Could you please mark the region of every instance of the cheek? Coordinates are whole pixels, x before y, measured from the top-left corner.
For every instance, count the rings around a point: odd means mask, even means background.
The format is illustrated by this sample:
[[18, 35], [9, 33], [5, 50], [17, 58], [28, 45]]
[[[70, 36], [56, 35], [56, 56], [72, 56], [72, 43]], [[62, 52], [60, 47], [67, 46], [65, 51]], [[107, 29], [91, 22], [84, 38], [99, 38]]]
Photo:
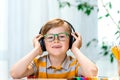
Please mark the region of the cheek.
[[49, 48], [50, 44], [49, 45], [46, 41], [45, 44], [46, 49]]
[[63, 43], [64, 48], [67, 49], [69, 48], [69, 40], [67, 40], [67, 41]]
[[[67, 50], [69, 47], [69, 41], [70, 43], [69, 39], [64, 42], [59, 43], [64, 47], [62, 48]], [[51, 48], [52, 47], [50, 47], [53, 43], [50, 44], [50, 43], [45, 42], [45, 46], [47, 50]]]
[[69, 46], [69, 41], [68, 41], [64, 43], [65, 46]]

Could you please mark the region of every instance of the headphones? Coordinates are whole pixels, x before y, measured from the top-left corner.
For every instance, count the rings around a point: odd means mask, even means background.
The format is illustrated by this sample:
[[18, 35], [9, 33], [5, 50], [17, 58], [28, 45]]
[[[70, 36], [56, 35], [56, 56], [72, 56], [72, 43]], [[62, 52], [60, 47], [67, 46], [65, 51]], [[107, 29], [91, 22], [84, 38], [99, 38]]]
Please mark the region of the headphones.
[[[46, 49], [44, 41], [44, 37], [39, 40], [41, 47], [43, 51], [46, 51]], [[69, 49], [71, 49], [72, 45], [75, 40], [73, 37], [73, 36], [70, 35], [70, 38]], [[67, 22], [69, 21], [64, 20], [64, 22], [66, 22], [70, 27], [72, 32], [75, 32], [75, 30], [71, 23]], [[39, 34], [41, 34], [42, 29], [41, 27]]]

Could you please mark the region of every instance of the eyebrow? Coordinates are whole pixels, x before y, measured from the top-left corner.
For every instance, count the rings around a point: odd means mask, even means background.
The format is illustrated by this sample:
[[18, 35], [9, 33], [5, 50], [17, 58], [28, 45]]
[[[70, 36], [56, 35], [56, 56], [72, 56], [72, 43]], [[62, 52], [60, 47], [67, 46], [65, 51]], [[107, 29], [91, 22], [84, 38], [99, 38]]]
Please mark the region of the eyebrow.
[[69, 33], [67, 32], [62, 32], [55, 34], [51, 33], [49, 34], [45, 34], [44, 37], [46, 37], [48, 35], [56, 35], [64, 33], [69, 35]]
[[49, 33], [44, 35], [52, 34], [56, 34], [67, 33], [68, 35], [68, 32], [62, 32], [58, 33]]

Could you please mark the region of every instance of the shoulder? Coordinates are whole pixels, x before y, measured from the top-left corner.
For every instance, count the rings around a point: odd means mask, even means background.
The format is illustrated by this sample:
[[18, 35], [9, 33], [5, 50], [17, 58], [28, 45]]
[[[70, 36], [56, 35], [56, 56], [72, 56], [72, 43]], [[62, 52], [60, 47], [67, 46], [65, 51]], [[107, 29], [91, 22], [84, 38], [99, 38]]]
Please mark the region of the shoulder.
[[34, 62], [38, 62], [36, 63], [40, 62], [44, 62], [46, 59], [47, 55], [43, 55], [41, 56], [36, 56], [38, 57], [34, 58]]
[[70, 66], [77, 65], [79, 64], [80, 65], [78, 62], [78, 61], [75, 57], [71, 56], [68, 56], [68, 57], [70, 61]]
[[70, 61], [75, 62], [78, 60], [74, 57], [69, 55], [69, 56], [66, 57], [69, 58]]

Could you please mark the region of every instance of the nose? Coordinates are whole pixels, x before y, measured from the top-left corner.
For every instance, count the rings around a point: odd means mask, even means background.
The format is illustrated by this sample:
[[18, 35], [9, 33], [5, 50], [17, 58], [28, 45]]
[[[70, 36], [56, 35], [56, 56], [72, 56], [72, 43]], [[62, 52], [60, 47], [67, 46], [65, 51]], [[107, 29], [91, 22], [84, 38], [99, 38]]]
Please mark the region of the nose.
[[59, 42], [58, 36], [55, 36], [54, 38], [54, 42], [57, 43]]

